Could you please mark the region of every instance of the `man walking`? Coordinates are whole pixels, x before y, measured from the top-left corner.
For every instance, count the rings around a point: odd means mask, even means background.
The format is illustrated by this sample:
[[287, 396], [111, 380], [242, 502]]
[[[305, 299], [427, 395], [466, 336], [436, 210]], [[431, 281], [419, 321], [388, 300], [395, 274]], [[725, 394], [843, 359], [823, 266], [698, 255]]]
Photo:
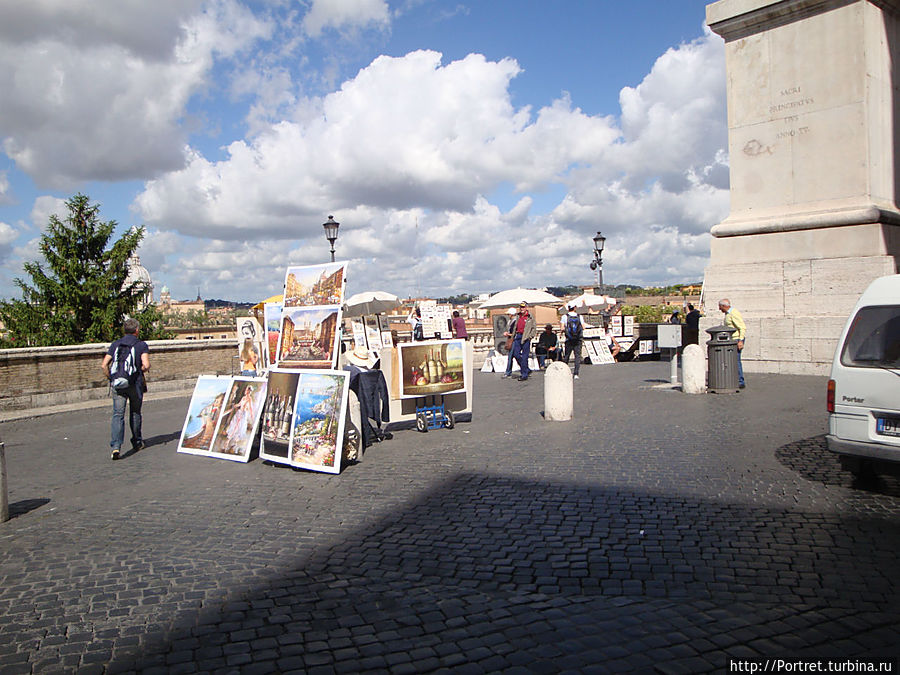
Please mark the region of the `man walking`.
[[725, 314], [724, 323], [727, 326], [735, 329], [733, 336], [737, 341], [737, 354], [738, 376], [739, 380], [738, 384], [741, 389], [745, 388], [745, 383], [742, 366], [741, 353], [743, 349], [746, 335], [746, 325], [739, 311], [732, 307], [729, 299], [725, 298], [719, 301], [718, 306], [719, 310]]
[[527, 303], [521, 302], [519, 308], [513, 331], [514, 335], [512, 350], [514, 357], [519, 363], [521, 374], [518, 379], [521, 381], [527, 381], [531, 371], [529, 367], [528, 362], [530, 355], [530, 348], [531, 340], [536, 336], [536, 321], [530, 314], [528, 308]]
[[124, 439], [124, 418], [126, 402], [129, 406], [132, 449], [139, 450], [144, 447], [141, 430], [142, 422], [141, 408], [145, 384], [143, 373], [149, 371], [150, 367], [147, 343], [138, 338], [140, 327], [139, 321], [128, 317], [123, 324], [123, 337], [112, 343], [103, 359], [101, 367], [107, 380], [111, 380], [111, 367], [118, 369], [120, 359], [133, 359], [135, 374], [117, 387], [111, 381], [111, 390], [113, 398], [113, 413], [111, 425], [111, 460], [119, 460], [121, 447]]
[[579, 372], [582, 359], [583, 330], [584, 326], [582, 319], [577, 313], [574, 305], [569, 305], [567, 314], [561, 319], [561, 327], [566, 338], [565, 349], [563, 358], [563, 362], [568, 365], [569, 357], [574, 351], [574, 379], [579, 379]]

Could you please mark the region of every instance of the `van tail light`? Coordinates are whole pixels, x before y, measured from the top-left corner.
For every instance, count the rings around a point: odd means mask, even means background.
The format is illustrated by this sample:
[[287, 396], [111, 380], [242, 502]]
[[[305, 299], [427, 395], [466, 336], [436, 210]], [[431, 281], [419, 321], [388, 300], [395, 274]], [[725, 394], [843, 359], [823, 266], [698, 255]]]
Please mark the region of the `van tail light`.
[[829, 379], [827, 385], [827, 413], [835, 413], [835, 382], [833, 379]]

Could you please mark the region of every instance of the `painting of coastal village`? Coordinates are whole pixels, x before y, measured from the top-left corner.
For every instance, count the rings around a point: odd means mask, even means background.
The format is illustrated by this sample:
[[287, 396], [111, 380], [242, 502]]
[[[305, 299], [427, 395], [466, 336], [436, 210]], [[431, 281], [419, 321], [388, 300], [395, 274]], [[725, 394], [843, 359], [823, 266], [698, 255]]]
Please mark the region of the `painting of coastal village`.
[[284, 288], [284, 308], [290, 307], [324, 305], [342, 305], [344, 298], [344, 283], [346, 262], [300, 267], [289, 267], [286, 272]]
[[221, 420], [210, 451], [211, 455], [226, 459], [245, 462], [249, 461], [253, 440], [257, 429], [261, 411], [265, 398], [267, 380], [262, 378], [235, 377], [227, 397]]
[[340, 307], [284, 307], [282, 318], [277, 363], [280, 368], [323, 368], [330, 369], [334, 367], [337, 354], [339, 333], [337, 329], [340, 321]]
[[178, 452], [184, 452], [192, 454], [208, 454], [220, 420], [227, 394], [232, 384], [232, 377], [199, 376], [188, 409], [187, 415], [178, 446]]
[[300, 374], [296, 395], [292, 434], [290, 444], [292, 466], [333, 473], [340, 473], [343, 428], [348, 394], [348, 373], [343, 371], [305, 373]]

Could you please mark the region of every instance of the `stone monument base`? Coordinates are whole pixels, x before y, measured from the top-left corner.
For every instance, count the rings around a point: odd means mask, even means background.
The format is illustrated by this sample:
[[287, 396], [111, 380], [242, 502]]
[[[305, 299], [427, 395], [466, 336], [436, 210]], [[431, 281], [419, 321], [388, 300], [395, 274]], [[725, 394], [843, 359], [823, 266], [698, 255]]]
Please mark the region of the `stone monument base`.
[[827, 375], [842, 328], [860, 295], [874, 278], [897, 273], [900, 256], [900, 226], [880, 223], [850, 225], [713, 237], [711, 245], [711, 266], [706, 269], [703, 292], [704, 328], [721, 323], [722, 316], [717, 307], [718, 300], [727, 297], [743, 316], [747, 325], [748, 337], [741, 357], [745, 372], [756, 372]]

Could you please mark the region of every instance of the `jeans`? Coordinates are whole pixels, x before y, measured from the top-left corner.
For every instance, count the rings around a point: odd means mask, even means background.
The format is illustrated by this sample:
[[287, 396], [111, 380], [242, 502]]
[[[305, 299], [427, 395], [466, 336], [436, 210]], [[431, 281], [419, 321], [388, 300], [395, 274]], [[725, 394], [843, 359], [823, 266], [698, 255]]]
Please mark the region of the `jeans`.
[[563, 361], [568, 365], [569, 358], [570, 354], [574, 352], [574, 375], [578, 375], [582, 358], [581, 354], [582, 350], [582, 340], [571, 340], [567, 339], [566, 342], [565, 351]]
[[141, 383], [140, 382], [122, 391], [112, 390], [113, 402], [113, 413], [111, 425], [111, 448], [120, 449], [124, 440], [124, 419], [126, 403], [128, 403], [130, 408], [129, 422], [131, 431], [131, 442], [133, 446], [143, 440], [141, 431], [142, 419], [141, 413], [143, 393]]
[[514, 339], [511, 352], [519, 364], [521, 372], [521, 379], [527, 379], [530, 373], [528, 362], [530, 354], [530, 340], [522, 341], [522, 333], [517, 333]]
[[744, 386], [745, 384], [744, 376], [742, 366], [741, 354], [742, 350], [737, 348], [737, 359], [738, 375], [739, 383], [738, 381], [739, 386]]
[[505, 376], [509, 377], [512, 373], [512, 368], [513, 364], [514, 354], [512, 348], [508, 353], [507, 364], [506, 369]]

